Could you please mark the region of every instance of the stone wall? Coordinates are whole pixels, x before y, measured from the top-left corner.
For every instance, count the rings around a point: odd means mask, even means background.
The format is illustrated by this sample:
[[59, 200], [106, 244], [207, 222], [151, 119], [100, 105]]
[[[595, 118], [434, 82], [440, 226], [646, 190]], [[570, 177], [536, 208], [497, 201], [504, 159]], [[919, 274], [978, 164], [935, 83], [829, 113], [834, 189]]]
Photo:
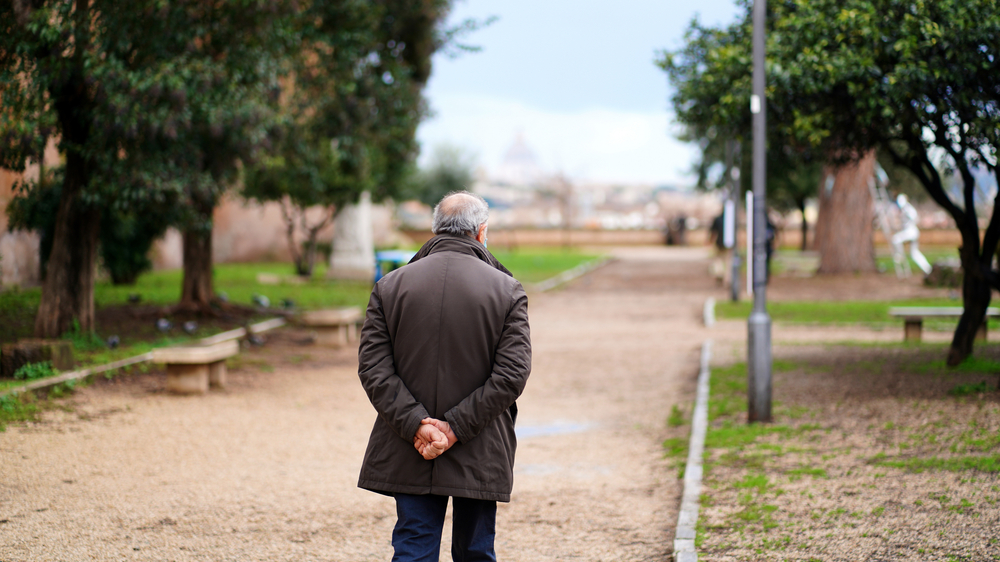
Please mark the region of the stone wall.
[[13, 184], [21, 178], [21, 174], [0, 169], [0, 288], [6, 288], [14, 286], [29, 287], [39, 284], [39, 236], [32, 232], [8, 232], [7, 206], [13, 197]]

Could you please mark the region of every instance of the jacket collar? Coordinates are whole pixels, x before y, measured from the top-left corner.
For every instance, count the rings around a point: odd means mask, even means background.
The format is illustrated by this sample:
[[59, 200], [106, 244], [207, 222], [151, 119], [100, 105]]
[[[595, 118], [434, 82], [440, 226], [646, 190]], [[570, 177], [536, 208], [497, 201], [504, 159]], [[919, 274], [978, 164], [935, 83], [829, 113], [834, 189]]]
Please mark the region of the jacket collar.
[[412, 263], [429, 255], [435, 253], [449, 251], [471, 255], [477, 258], [509, 276], [513, 277], [512, 273], [503, 266], [483, 245], [473, 238], [466, 236], [459, 236], [443, 234], [435, 236], [426, 242], [410, 261]]

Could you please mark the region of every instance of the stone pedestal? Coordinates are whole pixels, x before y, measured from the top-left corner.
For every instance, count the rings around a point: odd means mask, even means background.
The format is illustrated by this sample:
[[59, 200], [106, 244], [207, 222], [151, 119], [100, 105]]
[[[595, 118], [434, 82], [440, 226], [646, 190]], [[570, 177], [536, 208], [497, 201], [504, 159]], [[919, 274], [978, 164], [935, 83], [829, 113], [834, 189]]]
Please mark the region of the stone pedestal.
[[372, 220], [371, 197], [368, 192], [364, 192], [356, 204], [346, 206], [337, 214], [328, 278], [370, 281], [374, 279], [375, 267], [374, 246]]
[[0, 377], [11, 378], [18, 369], [27, 364], [50, 361], [55, 370], [71, 370], [74, 366], [72, 343], [66, 340], [55, 340], [24, 338], [17, 342], [0, 345]]

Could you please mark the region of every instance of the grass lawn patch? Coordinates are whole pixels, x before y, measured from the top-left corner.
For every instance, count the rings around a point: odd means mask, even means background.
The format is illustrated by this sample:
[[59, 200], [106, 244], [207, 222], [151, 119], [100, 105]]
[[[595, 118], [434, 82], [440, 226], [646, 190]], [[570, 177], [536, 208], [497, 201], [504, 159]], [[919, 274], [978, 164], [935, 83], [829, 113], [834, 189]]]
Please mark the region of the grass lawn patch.
[[746, 425], [746, 368], [743, 363], [713, 368], [702, 508], [699, 523], [699, 555], [707, 559], [746, 560], [875, 559], [926, 560], [931, 552], [939, 559], [1000, 560], [1000, 541], [992, 541], [1000, 520], [1000, 344], [978, 345], [975, 357], [954, 370], [944, 366], [940, 349], [893, 346], [793, 346], [776, 349], [773, 379], [775, 423]]
[[574, 248], [522, 248], [512, 251], [493, 251], [494, 256], [506, 267], [511, 271], [515, 278], [524, 283], [536, 283], [546, 280], [583, 263], [599, 259], [600, 255], [593, 254]]
[[[94, 333], [69, 332], [63, 336], [73, 342], [76, 369], [105, 364], [148, 352], [155, 348], [191, 341], [272, 317], [276, 311], [254, 307], [253, 296], [266, 296], [272, 309], [281, 309], [286, 302], [301, 310], [354, 306], [366, 309], [373, 284], [367, 282], [327, 280], [327, 264], [318, 264], [311, 279], [303, 279], [296, 276], [291, 265], [286, 263], [229, 263], [215, 265], [214, 284], [216, 294], [225, 296], [231, 305], [214, 316], [200, 316], [188, 313], [172, 313], [171, 308], [180, 298], [182, 270], [164, 270], [144, 273], [133, 286], [115, 286], [107, 280], [99, 281], [95, 287], [96, 325]], [[523, 248], [510, 252], [497, 252], [497, 256], [517, 278], [526, 282], [539, 282], [600, 256], [573, 249], [549, 248]], [[26, 290], [14, 289], [0, 292], [0, 342], [10, 342], [32, 335], [35, 315], [40, 299], [40, 287]], [[0, 393], [24, 384], [24, 379], [0, 379]], [[169, 320], [173, 326], [168, 332], [161, 332], [155, 325], [160, 317]], [[197, 322], [197, 330], [189, 335], [180, 328], [187, 321]], [[112, 336], [118, 337], [119, 345], [112, 349], [106, 342]]]
[[[780, 322], [811, 324], [865, 324], [881, 326], [902, 326], [902, 320], [890, 317], [888, 309], [895, 307], [961, 307], [960, 301], [944, 298], [923, 298], [887, 301], [773, 301], [768, 303], [768, 311], [773, 321]], [[746, 301], [737, 302], [721, 301], [716, 304], [716, 315], [722, 319], [746, 319], [752, 308], [752, 302]], [[953, 329], [957, 322], [957, 318], [952, 320], [925, 319], [924, 324], [925, 329]], [[990, 327], [1000, 324], [997, 320], [990, 320]]]

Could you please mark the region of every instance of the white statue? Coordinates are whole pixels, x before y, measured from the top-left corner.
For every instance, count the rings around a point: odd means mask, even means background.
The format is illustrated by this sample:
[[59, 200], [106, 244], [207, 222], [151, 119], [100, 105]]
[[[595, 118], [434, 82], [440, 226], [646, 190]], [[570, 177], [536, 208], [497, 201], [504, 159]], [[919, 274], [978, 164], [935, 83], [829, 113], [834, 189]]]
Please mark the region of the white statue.
[[916, 210], [904, 194], [899, 194], [896, 200], [901, 216], [902, 228], [892, 236], [891, 242], [897, 255], [903, 255], [903, 244], [908, 242], [910, 246], [910, 257], [925, 274], [930, 274], [931, 266], [924, 255], [920, 251], [918, 247], [919, 231], [917, 224], [918, 214]]
[[337, 279], [365, 280], [370, 282], [374, 279], [375, 265], [374, 241], [370, 193], [366, 191], [362, 193], [357, 203], [348, 205], [338, 213], [335, 223], [335, 232], [327, 277]]

